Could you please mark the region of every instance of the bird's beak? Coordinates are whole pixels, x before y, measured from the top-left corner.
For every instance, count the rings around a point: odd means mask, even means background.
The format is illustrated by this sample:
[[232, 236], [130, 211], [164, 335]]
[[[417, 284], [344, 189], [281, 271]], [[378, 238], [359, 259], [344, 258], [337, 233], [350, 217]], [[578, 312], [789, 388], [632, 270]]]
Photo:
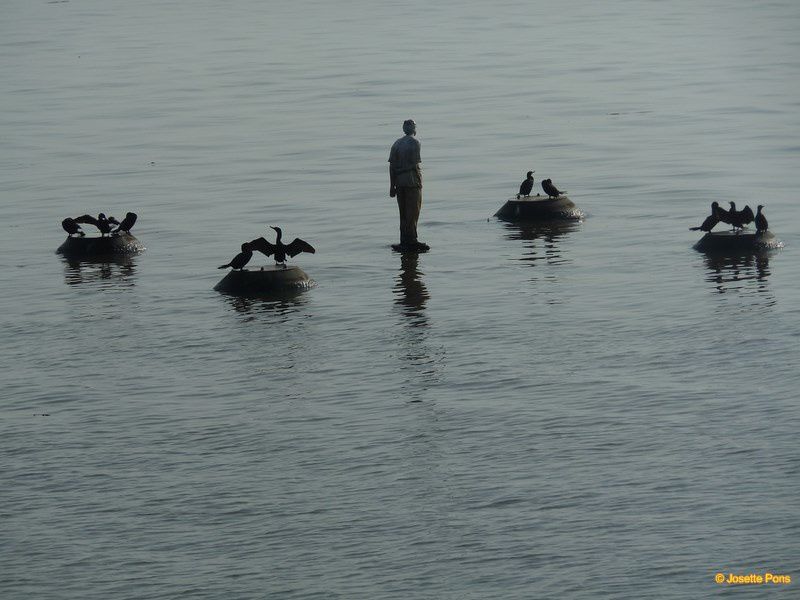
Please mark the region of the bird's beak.
[[277, 232], [277, 228], [272, 226], [268, 226], [271, 228]]

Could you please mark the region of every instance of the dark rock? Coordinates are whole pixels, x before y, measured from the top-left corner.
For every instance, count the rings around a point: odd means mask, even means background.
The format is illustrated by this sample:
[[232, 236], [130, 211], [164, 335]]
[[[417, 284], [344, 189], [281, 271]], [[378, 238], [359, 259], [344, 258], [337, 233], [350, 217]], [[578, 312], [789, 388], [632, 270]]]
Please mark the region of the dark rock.
[[68, 237], [65, 241], [55, 252], [68, 257], [94, 258], [108, 256], [116, 256], [138, 254], [147, 248], [132, 234], [124, 232], [116, 235], [101, 237]]
[[423, 253], [427, 252], [431, 249], [427, 244], [420, 242], [416, 242], [414, 243], [408, 243], [394, 244], [390, 247], [396, 252], [407, 253]]
[[239, 270], [232, 270], [221, 280], [215, 285], [214, 290], [230, 294], [256, 296], [285, 291], [305, 289], [311, 286], [311, 281], [305, 272], [297, 266], [292, 265], [284, 267], [271, 265], [260, 268], [254, 268]]
[[775, 237], [773, 233], [767, 230], [759, 233], [743, 231], [730, 231], [710, 232], [704, 235], [694, 246], [697, 251], [706, 252], [736, 254], [758, 252], [780, 248], [784, 245]]
[[556, 198], [549, 198], [545, 196], [515, 199], [511, 198], [493, 216], [505, 221], [514, 222], [529, 221], [580, 220], [585, 216], [568, 197], [563, 195]]

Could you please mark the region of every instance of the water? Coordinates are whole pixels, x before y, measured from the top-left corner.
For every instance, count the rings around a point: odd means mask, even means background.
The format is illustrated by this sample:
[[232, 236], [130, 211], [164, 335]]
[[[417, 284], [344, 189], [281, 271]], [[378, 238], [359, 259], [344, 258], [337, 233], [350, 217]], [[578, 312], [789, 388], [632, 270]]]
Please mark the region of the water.
[[[3, 148], [0, 154], [0, 300], [2, 339], [0, 590], [4, 598], [684, 598], [736, 593], [713, 582], [714, 573], [774, 572], [800, 578], [798, 412], [800, 218], [794, 207], [800, 131], [800, 8], [794, 2], [436, 2], [203, 2], [7, 1], [0, 20]], [[303, 295], [269, 300], [230, 299], [211, 290], [241, 242], [267, 233], [269, 224], [312, 242], [318, 253], [296, 258], [317, 284]], [[433, 250], [415, 260], [389, 251], [398, 236], [396, 207], [388, 196], [387, 151], [408, 116], [417, 120], [426, 177], [420, 233]], [[712, 259], [690, 249], [711, 200], [764, 205], [772, 229], [787, 246], [765, 258]], [[147, 253], [121, 264], [71, 264], [55, 256], [64, 215], [138, 212], [135, 231]], [[556, 230], [514, 227], [489, 219], [531, 168], [567, 190], [588, 219]], [[777, 590], [754, 585], [747, 597], [772, 597]]]

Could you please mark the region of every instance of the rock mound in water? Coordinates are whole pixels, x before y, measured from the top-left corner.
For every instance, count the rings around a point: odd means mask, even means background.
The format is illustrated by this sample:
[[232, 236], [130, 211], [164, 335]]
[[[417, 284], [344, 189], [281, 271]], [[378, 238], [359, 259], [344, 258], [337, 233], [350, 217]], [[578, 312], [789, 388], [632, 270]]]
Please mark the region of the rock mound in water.
[[230, 270], [225, 277], [216, 284], [214, 290], [230, 294], [255, 296], [288, 291], [305, 289], [311, 286], [311, 281], [306, 273], [297, 266], [291, 265], [286, 267], [275, 265], [239, 270]]
[[696, 250], [704, 252], [735, 254], [744, 254], [781, 248], [783, 244], [769, 230], [761, 232], [749, 232], [741, 231], [732, 231], [710, 232], [704, 235], [694, 246]]
[[546, 196], [511, 198], [493, 215], [502, 220], [512, 222], [557, 221], [562, 220], [581, 220], [585, 214], [566, 196], [562, 195], [555, 198], [550, 198]]
[[138, 254], [147, 248], [134, 236], [129, 233], [122, 232], [114, 235], [101, 237], [68, 237], [56, 252], [68, 257], [82, 257], [91, 258], [109, 256], [120, 256]]

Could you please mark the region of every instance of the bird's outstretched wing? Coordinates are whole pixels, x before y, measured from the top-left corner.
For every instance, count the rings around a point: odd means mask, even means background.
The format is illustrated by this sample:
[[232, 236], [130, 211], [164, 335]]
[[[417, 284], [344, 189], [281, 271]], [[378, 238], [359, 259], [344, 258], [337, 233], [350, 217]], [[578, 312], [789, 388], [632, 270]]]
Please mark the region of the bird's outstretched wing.
[[272, 255], [275, 251], [276, 247], [275, 245], [267, 241], [264, 237], [260, 237], [249, 242], [250, 246], [253, 251], [258, 251], [268, 256]]
[[740, 214], [741, 214], [742, 222], [746, 224], [747, 223], [753, 222], [755, 217], [753, 211], [747, 204]]
[[133, 226], [136, 223], [137, 217], [136, 213], [131, 213], [129, 212], [123, 220], [114, 231], [115, 232], [124, 231], [128, 232]]
[[718, 216], [719, 220], [727, 224], [731, 224], [731, 216], [729, 211], [718, 206], [716, 209], [716, 215]]
[[303, 252], [311, 253], [315, 253], [315, 249], [311, 245], [304, 241], [296, 237], [290, 244], [286, 245], [285, 250], [287, 255], [293, 257]]
[[90, 224], [95, 226], [99, 226], [99, 221], [94, 217], [90, 215], [86, 214], [75, 218], [74, 220], [78, 223]]

